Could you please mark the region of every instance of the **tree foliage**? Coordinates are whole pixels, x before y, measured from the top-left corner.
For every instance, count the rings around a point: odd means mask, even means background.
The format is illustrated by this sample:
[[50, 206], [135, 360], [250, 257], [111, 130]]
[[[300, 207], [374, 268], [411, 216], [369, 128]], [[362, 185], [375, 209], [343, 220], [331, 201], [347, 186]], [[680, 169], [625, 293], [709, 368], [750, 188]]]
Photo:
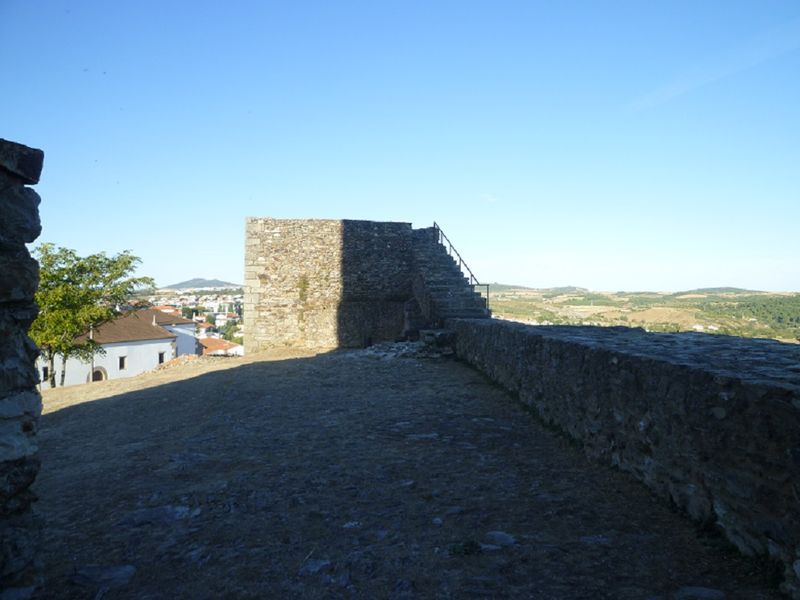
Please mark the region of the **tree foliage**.
[[100, 252], [82, 258], [73, 250], [48, 244], [42, 244], [33, 251], [40, 264], [40, 279], [36, 300], [40, 311], [30, 330], [30, 335], [40, 348], [49, 365], [49, 378], [51, 387], [55, 387], [54, 359], [60, 354], [62, 362], [61, 385], [64, 379], [64, 368], [67, 358], [76, 357], [87, 361], [103, 349], [93, 340], [81, 335], [88, 333], [91, 328], [113, 318], [118, 312], [118, 307], [140, 288], [155, 285], [150, 277], [131, 277], [141, 260], [127, 250], [112, 257]]
[[233, 342], [238, 342], [238, 338], [241, 338], [241, 334], [239, 332], [239, 324], [232, 320], [227, 322], [223, 328], [221, 333], [222, 339]]

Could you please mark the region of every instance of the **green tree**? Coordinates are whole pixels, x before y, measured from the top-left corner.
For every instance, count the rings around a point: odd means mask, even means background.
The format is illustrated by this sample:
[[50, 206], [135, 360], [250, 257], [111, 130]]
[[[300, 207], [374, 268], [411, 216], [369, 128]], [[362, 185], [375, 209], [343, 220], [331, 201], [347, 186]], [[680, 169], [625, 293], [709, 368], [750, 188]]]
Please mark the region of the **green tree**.
[[43, 243], [33, 251], [40, 264], [40, 283], [35, 296], [40, 312], [30, 329], [30, 336], [40, 348], [48, 366], [50, 387], [56, 387], [55, 362], [56, 354], [61, 356], [61, 373], [60, 386], [64, 384], [66, 362], [69, 357], [76, 357], [88, 361], [97, 353], [102, 353], [103, 349], [91, 337], [92, 328], [112, 318], [119, 313], [118, 307], [140, 288], [155, 285], [150, 277], [130, 277], [141, 260], [128, 251], [109, 257], [104, 252], [81, 257], [73, 250]]
[[239, 327], [237, 322], [232, 321], [228, 321], [222, 330], [221, 334], [223, 339], [228, 340], [226, 341], [236, 342], [238, 337], [242, 337], [238, 334], [237, 336]]

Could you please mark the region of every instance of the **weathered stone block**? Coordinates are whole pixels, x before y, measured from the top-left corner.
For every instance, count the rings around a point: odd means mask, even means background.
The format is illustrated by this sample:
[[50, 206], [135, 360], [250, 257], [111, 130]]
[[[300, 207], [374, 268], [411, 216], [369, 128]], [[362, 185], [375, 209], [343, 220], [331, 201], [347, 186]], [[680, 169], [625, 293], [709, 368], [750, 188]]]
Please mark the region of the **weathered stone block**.
[[0, 291], [0, 304], [10, 302], [30, 302], [33, 298], [38, 285], [38, 262], [29, 256], [27, 249], [22, 249], [0, 251]]
[[18, 177], [25, 183], [30, 184], [34, 184], [38, 183], [43, 164], [44, 154], [41, 150], [36, 149], [0, 138], [0, 168], [4, 169], [14, 175]]
[[34, 457], [5, 462], [0, 462], [0, 516], [17, 514], [25, 509], [25, 503], [29, 503], [35, 500], [35, 496], [31, 493], [26, 493], [36, 478], [39, 468], [39, 459]]
[[28, 389], [32, 390], [39, 382], [37, 372], [34, 365], [39, 350], [26, 334], [19, 330], [4, 338], [0, 348], [0, 398], [8, 397], [11, 393]]
[[28, 513], [4, 519], [0, 529], [0, 589], [31, 586], [36, 583], [34, 570], [36, 555], [41, 536], [41, 528], [36, 518]]
[[41, 227], [38, 210], [40, 199], [38, 194], [32, 189], [11, 181], [12, 178], [0, 171], [0, 213], [3, 217], [0, 221], [0, 248], [17, 247], [34, 241], [41, 232]]
[[14, 419], [0, 419], [0, 462], [7, 461], [13, 461], [33, 456], [39, 451], [35, 439], [38, 417], [24, 415]]
[[[0, 304], [0, 339], [4, 340], [4, 344], [0, 344], [0, 362], [14, 358], [31, 361], [31, 367], [38, 354], [38, 349], [26, 333], [30, 325], [33, 321], [38, 311], [37, 307], [29, 302], [20, 304]], [[0, 392], [0, 398], [4, 393]]]
[[27, 390], [12, 395], [0, 398], [0, 420], [20, 417], [24, 415], [37, 416], [41, 413], [42, 407], [42, 403], [40, 394], [32, 390]]
[[0, 306], [0, 336], [6, 337], [10, 335], [12, 331], [22, 330], [27, 331], [38, 314], [38, 307], [32, 302], [27, 302], [8, 304]]

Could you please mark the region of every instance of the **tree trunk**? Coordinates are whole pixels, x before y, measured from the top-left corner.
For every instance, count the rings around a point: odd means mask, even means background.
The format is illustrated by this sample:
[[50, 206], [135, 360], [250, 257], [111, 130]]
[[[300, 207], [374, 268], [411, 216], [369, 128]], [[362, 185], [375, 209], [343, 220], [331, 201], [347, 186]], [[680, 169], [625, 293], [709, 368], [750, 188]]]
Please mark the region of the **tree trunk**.
[[64, 386], [65, 378], [66, 364], [67, 360], [66, 355], [62, 354], [61, 367], [60, 382], [60, 386], [62, 387]]
[[48, 355], [48, 365], [49, 371], [48, 375], [49, 383], [51, 388], [56, 388], [55, 366], [54, 368], [55, 363], [55, 359], [54, 355], [51, 351]]

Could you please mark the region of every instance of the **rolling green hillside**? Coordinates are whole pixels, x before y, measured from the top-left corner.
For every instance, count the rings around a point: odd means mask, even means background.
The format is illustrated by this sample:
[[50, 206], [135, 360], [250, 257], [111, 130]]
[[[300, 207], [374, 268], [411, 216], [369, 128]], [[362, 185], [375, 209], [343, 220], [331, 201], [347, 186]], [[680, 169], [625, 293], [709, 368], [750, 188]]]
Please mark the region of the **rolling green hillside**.
[[800, 342], [800, 294], [760, 292], [735, 288], [710, 288], [693, 290], [671, 294], [651, 292], [619, 292], [613, 293], [591, 292], [582, 288], [531, 289], [517, 286], [492, 284], [490, 288], [492, 310], [495, 316], [544, 324], [578, 324], [608, 326], [631, 326], [642, 327], [650, 331], [695, 331], [716, 334], [770, 338], [788, 342]]

